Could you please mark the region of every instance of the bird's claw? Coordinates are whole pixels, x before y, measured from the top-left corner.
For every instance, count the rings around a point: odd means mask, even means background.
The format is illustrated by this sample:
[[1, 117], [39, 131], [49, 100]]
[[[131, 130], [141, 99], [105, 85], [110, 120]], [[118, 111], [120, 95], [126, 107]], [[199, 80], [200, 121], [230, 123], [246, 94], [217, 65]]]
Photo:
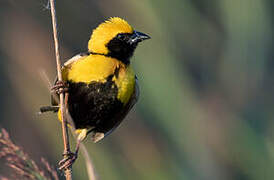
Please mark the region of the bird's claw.
[[57, 81], [53, 87], [51, 89], [52, 92], [54, 92], [59, 95], [60, 94], [66, 92], [68, 92], [68, 84], [62, 81]]
[[78, 156], [77, 154], [79, 153], [75, 153], [69, 152], [70, 153], [65, 153], [63, 154], [64, 158], [58, 163], [59, 167], [58, 169], [60, 170], [64, 170], [65, 169], [70, 168], [77, 158]]

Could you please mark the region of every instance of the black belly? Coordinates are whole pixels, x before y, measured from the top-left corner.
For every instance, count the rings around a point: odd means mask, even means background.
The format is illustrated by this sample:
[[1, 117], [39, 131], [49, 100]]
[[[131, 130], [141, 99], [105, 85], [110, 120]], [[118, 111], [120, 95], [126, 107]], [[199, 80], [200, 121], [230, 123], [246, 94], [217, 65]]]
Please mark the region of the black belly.
[[103, 83], [97, 82], [92, 82], [88, 84], [82, 83], [75, 83], [69, 82], [69, 96], [68, 105], [69, 111], [77, 129], [85, 128], [90, 127], [95, 127], [94, 131], [105, 132], [111, 129], [116, 125], [119, 120], [114, 118], [113, 117], [123, 109], [123, 103], [117, 99], [118, 89], [114, 82], [109, 78], [108, 78], [107, 82]]

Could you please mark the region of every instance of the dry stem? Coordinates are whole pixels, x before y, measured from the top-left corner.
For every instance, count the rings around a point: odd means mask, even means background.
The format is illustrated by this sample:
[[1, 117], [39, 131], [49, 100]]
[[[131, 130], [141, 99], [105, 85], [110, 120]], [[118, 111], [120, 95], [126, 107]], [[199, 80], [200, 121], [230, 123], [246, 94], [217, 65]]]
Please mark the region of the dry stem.
[[[57, 25], [56, 15], [55, 8], [55, 2], [54, 0], [50, 0], [51, 14], [52, 19], [53, 31], [54, 40], [56, 57], [57, 70], [58, 80], [61, 81], [62, 81], [61, 65], [60, 61], [59, 46], [58, 40]], [[61, 93], [60, 96], [60, 105], [62, 124], [62, 128], [64, 147], [64, 153], [65, 155], [69, 153], [70, 152], [70, 148], [68, 134], [67, 121], [66, 123], [65, 113], [64, 94], [65, 93]], [[69, 167], [64, 170], [65, 172], [65, 176], [67, 180], [71, 180], [72, 178], [72, 171], [71, 167]]]
[[8, 180], [13, 179], [19, 179], [24, 180], [22, 179], [34, 180], [38, 179], [43, 180], [58, 180], [57, 172], [54, 170], [44, 158], [41, 158], [41, 161], [44, 166], [44, 168], [40, 168], [22, 149], [22, 148], [14, 144], [10, 138], [9, 135], [5, 129], [1, 129], [3, 130], [0, 130], [0, 159], [3, 159], [8, 167], [12, 169], [14, 173], [12, 173], [13, 177], [8, 178], [0, 177], [1, 180], [4, 179]]
[[[87, 172], [88, 174], [89, 180], [97, 180], [96, 175], [92, 161], [88, 153], [86, 146], [81, 142], [80, 143], [80, 149], [85, 160]], [[74, 132], [76, 131], [75, 126], [71, 116], [70, 115], [68, 111], [67, 110], [66, 115], [67, 119], [69, 123], [71, 126], [71, 130], [74, 137], [77, 141], [78, 141], [78, 140]], [[65, 100], [66, 105], [67, 103], [68, 95], [66, 95]]]
[[[80, 150], [85, 160], [87, 173], [88, 173], [89, 180], [96, 180], [96, 174], [92, 161], [91, 157], [90, 157], [86, 147], [84, 143], [81, 142], [80, 145]], [[66, 114], [67, 122], [69, 123], [71, 128], [70, 129], [74, 138], [77, 140], [77, 138], [75, 132], [75, 126], [73, 121], [68, 111], [68, 109], [66, 109]], [[44, 81], [48, 88], [50, 91], [50, 89], [52, 86], [52, 85], [48, 77], [43, 70], [42, 72], [41, 70], [41, 76], [43, 81]], [[66, 94], [65, 97], [65, 105], [67, 108], [68, 98], [68, 94]], [[56, 96], [56, 101], [60, 101], [59, 100]]]
[[[67, 92], [65, 95], [65, 101], [64, 98], [64, 93], [61, 93], [60, 96], [60, 103], [59, 101], [61, 111], [62, 125], [63, 134], [64, 148], [64, 154], [70, 152], [69, 140], [68, 138], [67, 117], [68, 117], [70, 123], [72, 128], [70, 129], [74, 132], [75, 131], [75, 127], [73, 122], [69, 114], [69, 112], [68, 111], [65, 117], [65, 111], [67, 106], [68, 98], [69, 94]], [[50, 3], [53, 28], [53, 32], [55, 45], [56, 59], [58, 77], [58, 81], [62, 81], [61, 65], [60, 60], [59, 47], [58, 38], [57, 27], [56, 16], [54, 0], [50, 0]], [[96, 178], [93, 165], [90, 158], [86, 148], [80, 141], [80, 147], [84, 157], [85, 157], [86, 164], [88, 175], [90, 180], [96, 180]], [[71, 174], [72, 172], [71, 167], [67, 169], [66, 168], [65, 173], [66, 179], [72, 179]], [[74, 138], [75, 136], [73, 132]]]

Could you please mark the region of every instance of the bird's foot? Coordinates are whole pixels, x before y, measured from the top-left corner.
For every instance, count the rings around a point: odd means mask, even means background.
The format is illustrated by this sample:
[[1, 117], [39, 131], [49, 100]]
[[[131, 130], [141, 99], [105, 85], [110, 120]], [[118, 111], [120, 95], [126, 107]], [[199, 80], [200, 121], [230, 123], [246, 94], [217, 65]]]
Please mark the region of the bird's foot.
[[70, 152], [66, 153], [63, 154], [64, 158], [58, 163], [59, 167], [59, 168], [57, 169], [62, 170], [70, 168], [77, 158], [78, 156], [78, 151], [77, 151], [74, 153]]
[[69, 86], [68, 88], [68, 84], [62, 81], [57, 81], [53, 87], [51, 89], [52, 92], [54, 92], [59, 95], [59, 94], [63, 93], [68, 92]]
[[77, 141], [76, 147], [75, 149], [75, 153], [73, 153], [69, 151], [63, 154], [63, 156], [64, 158], [58, 163], [59, 167], [58, 169], [60, 170], [64, 170], [65, 169], [70, 168], [77, 158], [78, 157], [78, 153], [80, 145], [80, 141], [78, 139]]

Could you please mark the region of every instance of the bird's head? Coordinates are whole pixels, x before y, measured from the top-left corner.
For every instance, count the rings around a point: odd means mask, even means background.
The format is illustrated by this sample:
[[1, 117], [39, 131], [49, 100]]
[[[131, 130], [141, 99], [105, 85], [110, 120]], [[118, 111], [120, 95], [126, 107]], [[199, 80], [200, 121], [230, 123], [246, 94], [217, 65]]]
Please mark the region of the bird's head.
[[88, 46], [89, 51], [94, 54], [101, 54], [116, 58], [126, 64], [129, 64], [129, 60], [139, 42], [150, 38], [149, 36], [143, 33], [135, 31], [133, 29], [126, 21], [118, 17], [113, 17], [102, 23], [94, 30], [89, 41]]

